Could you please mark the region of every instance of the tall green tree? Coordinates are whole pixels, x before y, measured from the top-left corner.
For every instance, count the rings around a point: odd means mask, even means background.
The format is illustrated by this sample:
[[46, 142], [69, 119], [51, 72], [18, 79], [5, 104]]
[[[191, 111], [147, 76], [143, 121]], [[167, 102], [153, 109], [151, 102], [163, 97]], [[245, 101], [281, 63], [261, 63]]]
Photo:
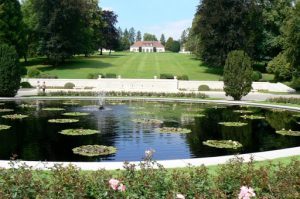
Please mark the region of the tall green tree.
[[137, 32], [136, 41], [142, 41], [142, 35], [141, 31], [139, 31]]
[[202, 47], [200, 33], [199, 27], [200, 21], [200, 11], [199, 8], [193, 20], [192, 26], [189, 31], [187, 41], [185, 46], [186, 48], [186, 50], [191, 51], [197, 58], [201, 58], [202, 57], [201, 53], [202, 51]]
[[161, 44], [165, 46], [166, 45], [166, 41], [165, 36], [166, 35], [162, 34], [160, 40]]
[[169, 37], [165, 45], [165, 49], [168, 51], [171, 51], [173, 46], [174, 40], [172, 37]]
[[127, 50], [129, 49], [131, 44], [130, 39], [130, 34], [128, 30], [126, 29], [125, 28], [122, 39], [121, 41], [123, 50]]
[[158, 41], [155, 35], [148, 33], [144, 33], [143, 40], [146, 41]]
[[245, 96], [251, 91], [252, 87], [252, 79], [251, 77], [253, 72], [251, 58], [243, 51], [239, 50], [235, 50], [230, 52], [227, 57], [224, 69], [224, 73], [223, 77], [224, 81], [224, 90], [226, 94], [226, 96], [230, 96], [234, 98], [234, 100], [239, 100], [244, 96]]
[[9, 46], [6, 44], [0, 44], [0, 96], [3, 97], [14, 97], [19, 89], [21, 77], [21, 70], [20, 70], [18, 54], [13, 46]]
[[255, 57], [259, 55], [259, 50], [261, 43], [263, 25], [262, 16], [262, 6], [259, 0], [203, 0], [198, 8], [199, 19], [199, 23], [195, 24], [200, 32], [197, 32], [201, 39], [201, 55], [203, 60], [211, 65], [218, 66], [223, 66], [225, 62], [228, 53], [233, 50], [242, 49], [248, 53], [251, 57]]
[[0, 0], [0, 43], [5, 43], [11, 46], [15, 47], [19, 56], [24, 56], [26, 51], [25, 38], [25, 28], [22, 15], [20, 3], [18, 0]]
[[183, 31], [180, 38], [180, 42], [181, 46], [184, 46], [186, 43], [188, 39], [188, 37], [189, 29], [185, 30], [183, 30]]
[[133, 27], [129, 29], [129, 39], [131, 46], [135, 41], [136, 33], [134, 28]]

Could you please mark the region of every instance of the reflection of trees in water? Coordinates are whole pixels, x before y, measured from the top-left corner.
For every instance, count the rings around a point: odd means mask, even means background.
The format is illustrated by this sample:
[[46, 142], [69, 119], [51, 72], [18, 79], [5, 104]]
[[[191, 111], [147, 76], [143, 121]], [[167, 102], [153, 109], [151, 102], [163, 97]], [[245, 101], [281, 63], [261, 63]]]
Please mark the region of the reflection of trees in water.
[[248, 125], [239, 127], [229, 127], [221, 125], [220, 126], [220, 131], [222, 135], [222, 140], [231, 140], [240, 142], [243, 146], [243, 148], [247, 148], [251, 147], [251, 143], [253, 143], [252, 130], [252, 128], [251, 121], [249, 121]]
[[292, 117], [292, 113], [287, 111], [281, 111], [283, 112], [277, 111], [272, 111], [268, 110], [266, 113], [266, 119], [269, 124], [276, 130], [280, 130], [284, 128], [285, 129], [292, 129], [293, 125], [292, 123], [296, 120]]

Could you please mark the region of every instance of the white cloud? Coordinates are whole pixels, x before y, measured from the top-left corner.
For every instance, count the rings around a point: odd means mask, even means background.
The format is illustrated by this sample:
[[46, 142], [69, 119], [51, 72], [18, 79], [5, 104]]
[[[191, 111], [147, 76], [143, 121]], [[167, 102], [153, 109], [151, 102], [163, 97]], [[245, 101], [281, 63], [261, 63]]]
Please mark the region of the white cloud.
[[147, 27], [144, 28], [144, 31], [149, 33], [154, 34], [158, 37], [158, 39], [160, 38], [161, 34], [165, 34], [166, 37], [172, 37], [175, 39], [180, 39], [180, 37], [183, 31], [184, 30], [192, 26], [192, 20], [179, 20], [181, 21], [176, 21], [159, 25], [158, 25]]

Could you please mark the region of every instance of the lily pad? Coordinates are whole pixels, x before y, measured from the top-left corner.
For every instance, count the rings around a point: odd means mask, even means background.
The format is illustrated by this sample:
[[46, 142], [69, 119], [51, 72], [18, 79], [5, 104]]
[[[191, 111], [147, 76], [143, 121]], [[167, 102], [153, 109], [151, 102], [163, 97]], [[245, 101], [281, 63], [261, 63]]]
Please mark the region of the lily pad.
[[11, 112], [15, 111], [12, 109], [0, 109], [0, 113]]
[[163, 121], [156, 119], [149, 119], [143, 118], [145, 119], [133, 119], [132, 121], [136, 123], [145, 124], [162, 124], [163, 122]]
[[63, 111], [66, 109], [62, 108], [44, 108], [41, 110], [46, 111]]
[[65, 135], [72, 136], [76, 136], [91, 135], [99, 133], [100, 132], [96, 130], [86, 129], [68, 129], [64, 130], [58, 133]]
[[157, 131], [161, 133], [171, 133], [186, 134], [191, 133], [191, 130], [190, 129], [182, 128], [166, 127], [162, 127], [164, 128], [158, 128]]
[[51, 119], [47, 121], [50, 123], [57, 123], [61, 124], [72, 123], [76, 123], [80, 121], [76, 119]]
[[67, 116], [71, 116], [76, 117], [81, 116], [85, 116], [89, 115], [89, 113], [79, 112], [67, 112], [69, 113], [65, 113], [61, 115]]
[[86, 145], [78, 147], [72, 149], [73, 153], [76, 154], [80, 155], [85, 156], [91, 157], [98, 156], [108, 155], [116, 153], [117, 149], [115, 147], [99, 145]]
[[280, 134], [286, 136], [300, 136], [300, 131], [296, 131], [281, 129], [283, 130], [276, 131], [277, 134]]
[[235, 110], [232, 112], [244, 114], [249, 114], [254, 112], [250, 110], [249, 110]]
[[2, 118], [14, 120], [27, 118], [29, 116], [27, 115], [18, 114], [15, 114], [11, 115], [3, 115]]
[[202, 143], [205, 145], [211, 147], [218, 148], [233, 149], [237, 149], [242, 147], [242, 144], [237, 141], [227, 140], [208, 140]]
[[243, 117], [241, 118], [253, 120], [258, 120], [265, 119], [265, 117], [264, 116], [254, 115], [245, 115], [240, 117]]
[[10, 126], [4, 125], [0, 125], [0, 131], [10, 129], [12, 127]]
[[137, 115], [149, 115], [154, 114], [152, 112], [142, 111], [136, 111], [138, 112], [133, 112]]
[[68, 101], [69, 102], [64, 102], [63, 105], [71, 105], [72, 106], [79, 105], [79, 103], [78, 102]]
[[0, 107], [1, 106], [5, 105], [5, 103], [0, 103]]
[[20, 107], [23, 108], [36, 108], [37, 106], [38, 105], [30, 104], [21, 104]]
[[248, 123], [236, 122], [221, 122], [218, 124], [228, 127], [240, 127], [248, 125], [246, 124]]

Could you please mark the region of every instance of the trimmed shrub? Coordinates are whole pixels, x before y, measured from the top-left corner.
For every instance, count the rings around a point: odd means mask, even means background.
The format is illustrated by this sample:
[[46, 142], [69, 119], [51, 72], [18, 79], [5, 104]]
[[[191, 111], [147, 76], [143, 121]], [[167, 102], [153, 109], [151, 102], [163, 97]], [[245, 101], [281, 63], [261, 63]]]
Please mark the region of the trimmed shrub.
[[12, 47], [5, 44], [1, 44], [0, 47], [0, 96], [3, 97], [14, 97], [17, 93], [18, 89], [20, 88], [21, 74], [21, 73], [18, 56], [16, 50]]
[[174, 75], [172, 74], [160, 74], [160, 79], [174, 79]]
[[239, 50], [235, 50], [230, 52], [227, 57], [224, 69], [224, 76], [223, 74], [224, 82], [224, 90], [226, 94], [226, 96], [231, 96], [235, 100], [239, 100], [244, 96], [245, 96], [251, 91], [252, 87], [252, 81], [251, 77], [253, 72], [251, 58], [243, 51]]
[[257, 71], [253, 71], [251, 78], [252, 78], [252, 81], [258, 81], [262, 79], [262, 75], [261, 72]]
[[27, 76], [30, 78], [35, 78], [39, 77], [39, 76], [41, 73], [41, 71], [36, 68], [31, 68], [27, 70]]
[[38, 78], [47, 79], [57, 79], [58, 77], [54, 75], [51, 75], [47, 73], [41, 73], [38, 77]]
[[99, 77], [100, 74], [102, 78], [106, 78], [105, 77], [102, 73], [89, 73], [87, 76], [88, 79], [98, 79]]
[[33, 88], [29, 82], [21, 82], [20, 85], [21, 88]]
[[275, 76], [275, 80], [278, 81], [286, 81], [291, 80], [292, 76], [292, 68], [291, 64], [287, 61], [286, 55], [283, 53], [281, 53], [268, 63], [267, 70], [269, 73], [273, 73]]
[[64, 87], [66, 89], [72, 89], [76, 86], [74, 85], [76, 84], [69, 82], [65, 84]]
[[186, 75], [180, 75], [176, 77], [178, 78], [176, 79], [181, 80], [189, 80], [189, 77]]
[[295, 78], [297, 77], [293, 78], [291, 83], [290, 86], [294, 89], [298, 91], [300, 90], [300, 78]]
[[105, 78], [117, 78], [117, 75], [113, 73], [107, 73], [105, 76]]
[[198, 91], [210, 91], [210, 89], [208, 85], [201, 85], [198, 87]]

